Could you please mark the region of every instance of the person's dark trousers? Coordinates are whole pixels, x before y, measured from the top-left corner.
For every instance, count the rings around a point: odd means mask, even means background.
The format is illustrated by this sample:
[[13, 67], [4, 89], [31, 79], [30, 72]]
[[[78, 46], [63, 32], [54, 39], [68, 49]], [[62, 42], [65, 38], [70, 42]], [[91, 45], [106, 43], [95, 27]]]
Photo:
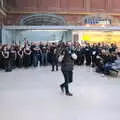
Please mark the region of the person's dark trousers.
[[43, 65], [42, 64], [42, 54], [38, 54], [38, 58], [39, 66]]
[[95, 65], [96, 61], [96, 56], [94, 55], [92, 55], [92, 67], [95, 67], [96, 63]]
[[51, 53], [48, 53], [48, 63], [52, 64], [52, 58], [51, 60], [52, 56]]
[[104, 73], [104, 64], [103, 64], [99, 62], [96, 64], [96, 72], [103, 73]]
[[78, 65], [83, 65], [84, 63], [84, 56], [79, 55], [78, 58]]
[[73, 72], [71, 71], [62, 71], [64, 78], [65, 82], [62, 84], [61, 83], [61, 87], [65, 88], [65, 91], [67, 95], [69, 92], [69, 88], [68, 84], [72, 82], [73, 80]]
[[6, 59], [5, 62], [5, 71], [7, 72], [11, 72], [12, 71], [11, 62], [9, 59]]
[[81, 56], [81, 65], [85, 64], [84, 63], [84, 56]]
[[33, 54], [33, 63], [34, 67], [37, 67], [38, 65], [39, 55], [37, 54]]
[[112, 66], [110, 65], [105, 65], [104, 68], [104, 74], [109, 75], [110, 71], [112, 68]]
[[52, 62], [52, 70], [53, 72], [55, 67], [56, 67], [56, 71], [58, 71], [58, 62]]
[[41, 57], [42, 61], [42, 65], [47, 65], [48, 63], [47, 53], [42, 53], [42, 59]]
[[91, 63], [91, 56], [89, 55], [84, 56], [86, 57], [86, 65], [90, 65]]
[[15, 56], [11, 56], [10, 60], [11, 68], [14, 69], [16, 68], [16, 63]]

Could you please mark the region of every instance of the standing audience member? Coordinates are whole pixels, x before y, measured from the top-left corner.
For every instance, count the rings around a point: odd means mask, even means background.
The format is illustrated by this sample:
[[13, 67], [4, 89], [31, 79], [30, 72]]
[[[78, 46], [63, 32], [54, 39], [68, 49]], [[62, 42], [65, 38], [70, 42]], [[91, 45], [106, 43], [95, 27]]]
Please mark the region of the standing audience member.
[[95, 67], [96, 65], [96, 58], [99, 53], [99, 52], [98, 48], [96, 44], [93, 44], [92, 49], [91, 47], [92, 57], [92, 67]]
[[55, 48], [53, 47], [51, 51], [51, 57], [52, 67], [52, 71], [54, 71], [54, 67], [56, 67], [56, 71], [58, 71], [58, 57], [57, 48]]
[[91, 48], [89, 44], [88, 43], [84, 49], [85, 56], [86, 64], [87, 65], [89, 65], [87, 66], [91, 65]]
[[79, 46], [76, 50], [76, 53], [78, 57], [76, 61], [77, 63], [77, 65], [84, 65], [84, 47], [83, 46]]

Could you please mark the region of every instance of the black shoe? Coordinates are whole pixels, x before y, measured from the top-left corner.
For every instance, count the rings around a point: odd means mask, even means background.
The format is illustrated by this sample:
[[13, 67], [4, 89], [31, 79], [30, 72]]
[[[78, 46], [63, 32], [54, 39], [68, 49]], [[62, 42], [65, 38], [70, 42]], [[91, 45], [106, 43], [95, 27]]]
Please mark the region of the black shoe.
[[93, 69], [95, 66], [93, 63], [92, 65]]
[[53, 69], [52, 71], [54, 71]]
[[66, 93], [67, 96], [74, 96], [70, 93]]
[[64, 87], [60, 85], [61, 90], [64, 94]]

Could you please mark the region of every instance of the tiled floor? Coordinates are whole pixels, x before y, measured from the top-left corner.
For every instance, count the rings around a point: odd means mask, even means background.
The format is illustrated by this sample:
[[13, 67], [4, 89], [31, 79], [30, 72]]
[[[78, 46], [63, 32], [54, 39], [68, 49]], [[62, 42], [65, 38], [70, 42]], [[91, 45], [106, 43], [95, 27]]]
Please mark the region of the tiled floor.
[[51, 72], [49, 67], [44, 67], [33, 69], [35, 68], [25, 69], [17, 69], [10, 73], [5, 73], [4, 71], [0, 72], [0, 120], [120, 120], [120, 77], [116, 78], [107, 77], [100, 74], [95, 73], [93, 68], [82, 66], [76, 66], [74, 70], [74, 82], [70, 86], [71, 92], [75, 95], [72, 97], [67, 97], [61, 93], [59, 88], [59, 84], [63, 82], [63, 77], [61, 72]]

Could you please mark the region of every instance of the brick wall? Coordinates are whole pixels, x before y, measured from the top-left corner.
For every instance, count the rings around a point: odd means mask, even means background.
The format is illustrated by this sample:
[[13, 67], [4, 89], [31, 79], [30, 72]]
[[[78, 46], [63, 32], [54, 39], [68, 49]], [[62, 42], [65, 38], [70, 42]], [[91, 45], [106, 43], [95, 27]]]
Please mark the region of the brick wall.
[[[90, 13], [94, 12], [101, 13], [120, 13], [120, 4], [119, 6], [120, 0], [8, 0], [12, 2], [8, 2], [7, 4], [7, 8], [8, 12], [7, 20], [6, 18], [5, 24], [18, 24], [20, 19], [25, 16], [29, 15], [30, 14], [41, 13], [45, 12], [46, 13], [50, 12], [55, 13], [53, 12], [58, 12], [59, 15], [59, 12], [63, 13], [62, 16], [64, 16], [67, 22], [67, 23], [74, 24], [79, 24], [80, 19], [82, 19], [82, 17], [81, 13]], [[64, 12], [79, 13], [81, 14], [64, 14]]]
[[12, 11], [17, 10], [14, 12], [25, 11], [48, 11], [46, 10], [52, 11], [50, 10], [55, 11], [81, 11], [88, 12], [88, 11], [90, 12], [95, 11], [100, 12], [104, 11], [102, 12], [118, 12], [116, 13], [120, 12], [120, 0], [8, 0], [11, 2], [8, 2], [7, 7], [8, 5], [7, 9], [8, 7], [9, 12]]

